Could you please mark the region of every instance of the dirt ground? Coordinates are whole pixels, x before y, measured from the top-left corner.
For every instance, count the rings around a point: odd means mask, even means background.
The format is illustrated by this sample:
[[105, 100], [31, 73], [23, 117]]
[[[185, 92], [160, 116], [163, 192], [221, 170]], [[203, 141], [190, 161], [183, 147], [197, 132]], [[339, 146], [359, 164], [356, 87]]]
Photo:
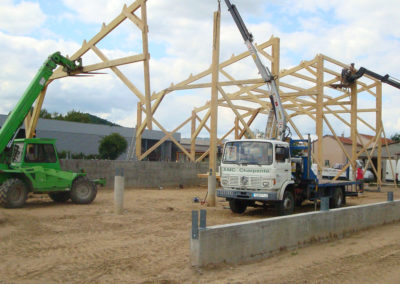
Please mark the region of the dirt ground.
[[[113, 210], [113, 194], [111, 190], [101, 189], [94, 203], [89, 205], [61, 204], [54, 203], [46, 196], [37, 196], [30, 199], [24, 208], [14, 210], [0, 209], [0, 283], [220, 283], [400, 283], [400, 223], [391, 224], [356, 233], [347, 238], [316, 244], [293, 251], [284, 251], [273, 257], [260, 261], [237, 265], [221, 265], [198, 269], [191, 266], [189, 257], [190, 249], [191, 210], [207, 208], [207, 225], [222, 224], [277, 216], [274, 210], [248, 209], [244, 215], [233, 215], [224, 200], [218, 199], [217, 207], [213, 208], [193, 202], [194, 197], [204, 198], [207, 188], [193, 188], [191, 189], [174, 189], [150, 190], [130, 189], [125, 191], [125, 209], [123, 215], [114, 215]], [[386, 201], [386, 191], [394, 189], [383, 188], [382, 192], [366, 192], [361, 196], [348, 199], [348, 206], [382, 201]], [[300, 211], [311, 211], [315, 208], [311, 204], [303, 206]], [[395, 199], [400, 198], [400, 189], [395, 189]]]

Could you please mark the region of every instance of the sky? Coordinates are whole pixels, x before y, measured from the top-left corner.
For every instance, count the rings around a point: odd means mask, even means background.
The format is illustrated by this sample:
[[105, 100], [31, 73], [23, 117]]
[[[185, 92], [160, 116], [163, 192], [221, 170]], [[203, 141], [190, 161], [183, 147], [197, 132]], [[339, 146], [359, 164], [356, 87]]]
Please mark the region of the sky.
[[[231, 0], [238, 8], [249, 29], [253, 34], [256, 42], [264, 42], [273, 35], [280, 38], [281, 50], [280, 69], [288, 69], [321, 53], [345, 63], [355, 62], [357, 66], [363, 66], [380, 74], [389, 74], [400, 79], [400, 16], [400, 6], [397, 0], [301, 0]], [[98, 33], [103, 23], [108, 23], [120, 13], [124, 4], [130, 5], [133, 1], [113, 0], [27, 0], [23, 1], [9, 0], [0, 0], [0, 59], [1, 63], [0, 82], [0, 113], [7, 114], [14, 106], [47, 56], [58, 50], [65, 55], [71, 55], [80, 48], [83, 40], [89, 40]], [[151, 91], [156, 92], [185, 79], [191, 74], [195, 74], [208, 68], [211, 64], [212, 54], [213, 13], [217, 10], [217, 0], [147, 0], [149, 39]], [[127, 127], [134, 127], [136, 123], [136, 108], [138, 100], [120, 80], [109, 69], [103, 74], [87, 78], [77, 77], [61, 79], [50, 84], [43, 107], [50, 112], [66, 113], [72, 109], [93, 114]], [[172, 130], [189, 116], [194, 106], [200, 106], [210, 99], [210, 91], [177, 92], [166, 97], [156, 115], [156, 119], [168, 130]], [[116, 58], [141, 53], [141, 33], [130, 21], [126, 21], [97, 46], [110, 58]], [[247, 50], [239, 33], [223, 1], [221, 1], [221, 61]], [[383, 122], [387, 136], [400, 132], [400, 90], [384, 84], [383, 91]], [[120, 67], [140, 90], [144, 93], [142, 64]], [[220, 135], [233, 126], [234, 115], [220, 109], [218, 131]], [[101, 61], [90, 51], [83, 59], [83, 65], [92, 64]], [[308, 123], [298, 126], [304, 134], [316, 132]], [[260, 118], [251, 128], [264, 130], [265, 121]], [[251, 61], [248, 66], [242, 66], [238, 73], [245, 73], [255, 69]], [[190, 137], [190, 125], [180, 131], [183, 137]], [[360, 105], [370, 108], [371, 100], [360, 98]], [[350, 134], [348, 129], [337, 129], [338, 133]], [[371, 132], [361, 126], [361, 132]]]

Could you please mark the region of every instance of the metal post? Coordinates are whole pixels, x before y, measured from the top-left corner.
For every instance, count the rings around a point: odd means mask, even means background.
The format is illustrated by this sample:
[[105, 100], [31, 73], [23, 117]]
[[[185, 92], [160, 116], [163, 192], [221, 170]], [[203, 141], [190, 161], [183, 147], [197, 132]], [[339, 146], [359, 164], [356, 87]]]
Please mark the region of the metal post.
[[321, 200], [320, 211], [329, 211], [329, 197], [321, 197]]
[[196, 210], [192, 210], [192, 239], [198, 239], [199, 235], [198, 218], [198, 211]]
[[394, 199], [393, 192], [389, 191], [388, 193], [387, 191], [387, 201], [391, 202], [395, 200]]
[[205, 229], [206, 227], [206, 212], [208, 212], [204, 209], [201, 209], [200, 212], [200, 229]]
[[114, 185], [114, 210], [116, 214], [122, 215], [123, 213], [123, 209], [124, 189], [125, 185], [124, 184], [124, 173], [122, 168], [116, 168], [116, 173]]

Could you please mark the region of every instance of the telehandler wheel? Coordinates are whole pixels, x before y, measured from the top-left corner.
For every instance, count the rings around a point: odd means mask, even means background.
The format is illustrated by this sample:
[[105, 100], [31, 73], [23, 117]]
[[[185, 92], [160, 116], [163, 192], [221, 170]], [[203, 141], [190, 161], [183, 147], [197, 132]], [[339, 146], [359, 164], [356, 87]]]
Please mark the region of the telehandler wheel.
[[51, 199], [55, 202], [59, 203], [63, 203], [67, 202], [70, 198], [70, 192], [66, 191], [62, 191], [64, 192], [52, 192], [48, 194]]
[[0, 187], [0, 205], [6, 208], [18, 208], [22, 207], [25, 203], [28, 196], [28, 189], [26, 184], [21, 180], [17, 178], [12, 178], [5, 181]]
[[88, 204], [92, 202], [95, 198], [97, 194], [97, 189], [96, 185], [85, 177], [80, 177], [76, 178], [73, 183], [71, 188], [70, 195], [72, 201], [77, 204]]
[[286, 190], [284, 193], [282, 201], [279, 202], [278, 207], [278, 214], [281, 216], [285, 215], [289, 215], [293, 213], [294, 211], [295, 199], [294, 201], [293, 193], [290, 191]]
[[233, 213], [241, 214], [245, 212], [246, 209], [248, 204], [246, 200], [230, 199], [229, 202], [230, 208]]

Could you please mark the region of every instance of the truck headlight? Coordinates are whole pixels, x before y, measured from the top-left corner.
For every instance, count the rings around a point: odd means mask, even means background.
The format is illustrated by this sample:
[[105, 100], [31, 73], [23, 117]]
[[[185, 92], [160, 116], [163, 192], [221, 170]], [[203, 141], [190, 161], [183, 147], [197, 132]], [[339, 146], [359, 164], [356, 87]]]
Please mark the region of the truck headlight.
[[270, 182], [268, 181], [263, 181], [262, 184], [263, 187], [270, 187]]
[[222, 180], [221, 178], [221, 185], [224, 186], [228, 186], [229, 182], [227, 178], [223, 178]]

